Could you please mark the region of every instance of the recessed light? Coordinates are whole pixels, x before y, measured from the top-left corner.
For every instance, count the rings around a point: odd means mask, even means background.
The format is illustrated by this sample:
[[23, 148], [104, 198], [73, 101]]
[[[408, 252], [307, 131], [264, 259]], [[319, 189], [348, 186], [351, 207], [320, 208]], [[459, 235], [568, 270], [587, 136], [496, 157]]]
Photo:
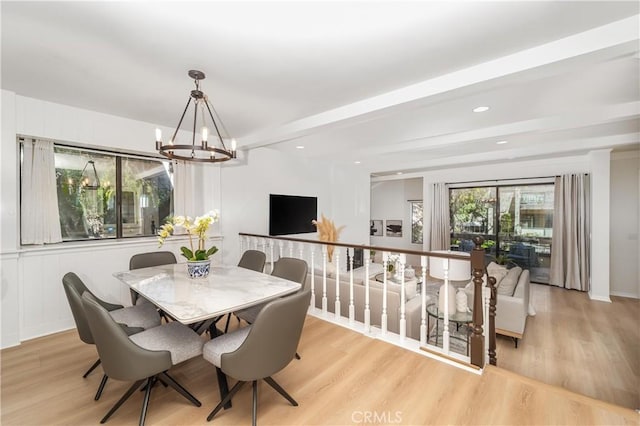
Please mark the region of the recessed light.
[[361, 164], [361, 162], [359, 161], [354, 161], [354, 164]]
[[404, 174], [402, 173], [404, 172], [398, 172], [395, 174], [400, 175]]
[[303, 149], [306, 147], [299, 145], [295, 147], [297, 148], [295, 149]]
[[509, 142], [505, 140], [502, 140], [495, 143], [499, 145], [506, 144]]
[[489, 110], [490, 108], [487, 106], [479, 106], [475, 108], [474, 107], [473, 112], [484, 112]]

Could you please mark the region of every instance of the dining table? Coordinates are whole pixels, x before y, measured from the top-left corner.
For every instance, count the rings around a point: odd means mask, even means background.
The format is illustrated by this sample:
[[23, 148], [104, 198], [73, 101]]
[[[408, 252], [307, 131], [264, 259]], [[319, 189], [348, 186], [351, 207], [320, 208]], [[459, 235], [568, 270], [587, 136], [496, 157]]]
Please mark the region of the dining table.
[[[301, 288], [301, 284], [278, 277], [231, 265], [212, 265], [209, 275], [204, 278], [190, 278], [187, 273], [187, 264], [178, 263], [131, 270], [114, 273], [114, 277], [122, 282], [177, 321], [189, 326], [200, 334], [209, 329], [212, 339], [221, 333], [214, 323], [225, 314], [233, 312], [266, 302], [296, 292]], [[229, 392], [226, 376], [220, 369], [216, 368], [221, 399]], [[230, 403], [224, 408], [230, 408]]]

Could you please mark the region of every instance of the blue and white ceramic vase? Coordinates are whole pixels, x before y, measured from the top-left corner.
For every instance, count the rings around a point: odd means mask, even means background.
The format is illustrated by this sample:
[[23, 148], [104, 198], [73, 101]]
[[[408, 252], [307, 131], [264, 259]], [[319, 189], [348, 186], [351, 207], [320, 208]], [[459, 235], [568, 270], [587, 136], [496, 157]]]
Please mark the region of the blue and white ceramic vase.
[[187, 266], [188, 274], [190, 278], [206, 278], [210, 272], [210, 268], [211, 260], [207, 259], [208, 260], [196, 261], [187, 261]]

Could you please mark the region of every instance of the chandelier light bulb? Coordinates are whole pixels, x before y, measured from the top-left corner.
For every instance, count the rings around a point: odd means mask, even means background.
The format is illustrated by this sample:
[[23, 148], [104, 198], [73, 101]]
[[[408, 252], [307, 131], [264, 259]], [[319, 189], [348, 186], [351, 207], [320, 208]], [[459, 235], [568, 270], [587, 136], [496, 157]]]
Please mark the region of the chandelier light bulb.
[[156, 136], [156, 141], [161, 141], [162, 139], [162, 133], [161, 129], [157, 128], [156, 128], [155, 132]]
[[202, 129], [202, 141], [207, 141], [208, 139], [208, 128], [205, 126], [203, 126]]
[[231, 141], [231, 149], [232, 151], [236, 151], [237, 145], [235, 138], [234, 137]]

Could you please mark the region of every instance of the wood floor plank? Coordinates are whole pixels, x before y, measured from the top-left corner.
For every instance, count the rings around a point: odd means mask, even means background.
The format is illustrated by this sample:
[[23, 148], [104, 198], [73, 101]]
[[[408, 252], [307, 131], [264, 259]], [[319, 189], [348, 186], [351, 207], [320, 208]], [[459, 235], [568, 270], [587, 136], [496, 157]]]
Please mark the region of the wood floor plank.
[[[307, 317], [299, 349], [302, 359], [294, 361], [274, 377], [301, 405], [294, 407], [264, 383], [259, 386], [258, 422], [263, 425], [434, 424], [562, 424], [571, 425], [596, 424], [609, 425], [640, 424], [640, 415], [617, 401], [637, 401], [637, 346], [634, 330], [606, 331], [608, 326], [630, 327], [635, 324], [622, 316], [637, 314], [637, 304], [617, 300], [608, 307], [587, 308], [577, 292], [555, 296], [555, 289], [542, 288], [534, 291], [539, 314], [527, 325], [526, 335], [516, 350], [511, 340], [499, 338], [498, 367], [487, 367], [482, 375], [476, 375], [312, 317]], [[81, 376], [97, 357], [94, 347], [83, 344], [74, 330], [33, 340], [0, 352], [0, 421], [2, 425], [79, 425], [96, 424], [130, 384], [110, 380], [100, 401], [92, 400], [102, 375], [100, 366], [85, 380]], [[170, 373], [202, 402], [202, 407], [194, 407], [173, 390], [159, 386], [153, 391], [147, 421], [148, 425], [178, 425], [205, 424], [207, 415], [218, 402], [216, 375], [212, 365], [198, 357], [175, 367]], [[249, 424], [251, 420], [251, 389], [248, 385], [234, 397], [233, 408], [219, 413], [212, 424]], [[135, 424], [138, 420], [143, 394], [138, 392], [106, 423], [113, 426]], [[581, 326], [562, 326], [544, 312], [547, 305], [551, 310], [563, 306], [572, 306], [566, 322], [574, 315], [585, 323]], [[549, 339], [564, 339], [563, 345], [549, 345]], [[588, 371], [581, 367], [583, 362], [593, 366]], [[567, 303], [552, 298], [567, 296]], [[618, 406], [606, 403], [610, 397]], [[616, 367], [605, 368], [612, 361]], [[577, 302], [572, 293], [578, 294]]]

